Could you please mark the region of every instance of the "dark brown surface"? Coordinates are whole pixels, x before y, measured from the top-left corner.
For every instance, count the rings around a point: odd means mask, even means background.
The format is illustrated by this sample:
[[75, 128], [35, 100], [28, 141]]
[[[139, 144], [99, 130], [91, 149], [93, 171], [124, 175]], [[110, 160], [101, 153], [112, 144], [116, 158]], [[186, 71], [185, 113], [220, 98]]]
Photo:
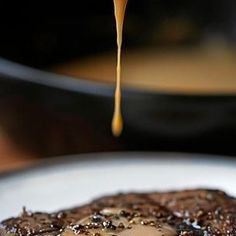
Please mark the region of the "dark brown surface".
[[19, 218], [12, 218], [1, 223], [0, 235], [6, 235], [6, 231], [12, 235], [30, 236], [37, 235], [58, 235], [67, 227], [73, 228], [78, 234], [83, 226], [76, 224], [79, 220], [91, 215], [96, 217], [98, 215], [104, 219], [104, 215], [99, 212], [103, 209], [109, 207], [116, 208], [127, 209], [128, 214], [125, 216], [132, 220], [133, 214], [138, 214], [143, 218], [154, 217], [156, 222], [162, 224], [167, 223], [176, 229], [177, 235], [192, 236], [236, 236], [236, 199], [230, 197], [221, 191], [199, 190], [184, 191], [165, 193], [133, 194], [119, 195], [101, 198], [92, 202], [91, 204], [69, 210], [64, 211], [53, 214], [41, 213], [32, 213], [24, 211]]

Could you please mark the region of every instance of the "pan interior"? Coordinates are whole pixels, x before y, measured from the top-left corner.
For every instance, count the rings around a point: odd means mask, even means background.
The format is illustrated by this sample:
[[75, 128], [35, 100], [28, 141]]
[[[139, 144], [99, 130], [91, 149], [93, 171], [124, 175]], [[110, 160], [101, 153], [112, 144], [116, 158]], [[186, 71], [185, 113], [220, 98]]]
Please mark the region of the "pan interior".
[[[212, 43], [213, 42], [196, 47], [177, 49], [156, 49], [152, 48], [131, 50], [125, 50], [123, 58], [122, 84], [128, 87], [137, 88], [145, 90], [170, 92], [188, 94], [224, 94], [236, 92], [236, 54], [234, 49], [228, 45], [222, 42]], [[115, 52], [109, 52], [81, 59], [72, 60], [65, 63], [53, 66], [50, 70], [54, 72], [79, 78], [106, 83], [114, 84], [115, 78], [116, 57]]]

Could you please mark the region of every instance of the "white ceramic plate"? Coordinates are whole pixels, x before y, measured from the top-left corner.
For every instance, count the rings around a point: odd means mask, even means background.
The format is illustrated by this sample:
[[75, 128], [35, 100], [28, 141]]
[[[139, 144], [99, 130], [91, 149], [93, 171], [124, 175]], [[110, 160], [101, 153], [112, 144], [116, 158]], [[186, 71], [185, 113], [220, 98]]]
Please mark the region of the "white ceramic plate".
[[31, 169], [18, 173], [0, 178], [0, 220], [8, 217], [15, 216], [20, 212], [24, 205], [27, 209], [41, 211], [53, 211], [82, 204], [89, 201], [94, 198], [109, 194], [120, 192], [135, 191], [158, 191], [200, 187], [209, 188], [218, 188], [236, 196], [236, 160], [223, 157], [205, 156], [181, 154], [170, 154], [158, 153], [154, 154], [140, 153], [113, 153], [101, 154], [82, 155], [75, 157], [68, 157], [66, 162], [61, 159], [40, 167]]

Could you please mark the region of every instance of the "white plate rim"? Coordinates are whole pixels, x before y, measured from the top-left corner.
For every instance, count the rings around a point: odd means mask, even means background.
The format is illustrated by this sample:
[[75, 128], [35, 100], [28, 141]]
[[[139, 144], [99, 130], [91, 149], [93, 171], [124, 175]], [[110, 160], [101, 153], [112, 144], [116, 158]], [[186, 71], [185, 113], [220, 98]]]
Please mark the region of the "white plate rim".
[[[193, 166], [200, 170], [203, 164], [206, 169], [222, 169], [229, 170], [229, 173], [236, 173], [236, 159], [232, 157], [211, 155], [205, 155], [185, 153], [147, 152], [104, 152], [102, 153], [95, 153], [66, 156], [57, 157], [51, 160], [43, 161], [39, 164], [19, 171], [6, 173], [0, 176], [0, 187], [9, 186], [14, 185], [18, 178], [22, 179], [23, 181], [27, 180], [31, 181], [31, 177], [36, 179], [44, 173], [46, 177], [51, 170], [61, 173], [67, 173], [73, 171], [73, 168], [83, 172], [84, 169], [87, 174], [88, 167], [93, 170], [98, 170], [102, 165], [105, 169], [111, 165], [118, 164], [114, 167], [118, 170], [126, 163], [128, 164], [128, 171], [129, 171], [135, 168], [132, 164], [134, 160], [139, 160], [138, 167], [141, 164], [149, 165], [154, 163], [163, 166], [167, 166], [172, 163], [174, 168], [189, 166]], [[75, 205], [81, 205], [77, 198], [75, 203], [66, 200], [59, 208], [65, 209]], [[140, 189], [132, 189], [133, 184], [130, 184], [128, 192], [136, 192], [153, 190], [162, 191], [161, 189], [145, 189], [143, 184]], [[103, 187], [98, 191], [100, 195], [93, 195], [95, 199], [100, 196], [109, 195], [116, 192], [106, 193], [107, 189]], [[180, 189], [172, 187], [164, 191], [174, 191]], [[126, 192], [126, 189], [121, 188], [120, 192]], [[199, 185], [197, 188], [205, 188], [204, 184], [203, 186]], [[216, 189], [213, 184], [209, 189]], [[81, 203], [83, 204], [87, 202], [88, 198]], [[235, 176], [235, 174], [230, 174], [230, 176]], [[4, 210], [8, 213], [8, 208]], [[35, 210], [39, 210], [42, 208], [40, 207]], [[64, 168], [66, 168], [66, 172], [64, 172]], [[130, 172], [125, 172], [129, 175]], [[233, 182], [233, 189], [235, 185]], [[11, 195], [15, 197], [15, 194]], [[73, 165], [75, 162], [76, 166]], [[91, 197], [90, 194], [86, 193]], [[18, 210], [21, 209], [17, 207]]]
[[84, 163], [91, 164], [95, 162], [102, 162], [106, 161], [111, 162], [116, 162], [118, 157], [120, 161], [141, 160], [145, 157], [146, 160], [157, 160], [161, 162], [173, 161], [178, 162], [190, 163], [212, 165], [217, 165], [222, 164], [225, 166], [230, 166], [235, 165], [236, 169], [236, 157], [230, 156], [196, 153], [169, 152], [137, 151], [121, 151], [116, 152], [100, 152], [88, 153], [69, 155], [65, 155], [59, 156], [43, 159], [34, 165], [23, 168], [17, 170], [0, 173], [0, 184], [7, 179], [16, 178], [22, 175], [34, 175], [38, 172], [41, 172], [45, 170], [52, 169], [64, 165], [68, 166], [74, 163]]

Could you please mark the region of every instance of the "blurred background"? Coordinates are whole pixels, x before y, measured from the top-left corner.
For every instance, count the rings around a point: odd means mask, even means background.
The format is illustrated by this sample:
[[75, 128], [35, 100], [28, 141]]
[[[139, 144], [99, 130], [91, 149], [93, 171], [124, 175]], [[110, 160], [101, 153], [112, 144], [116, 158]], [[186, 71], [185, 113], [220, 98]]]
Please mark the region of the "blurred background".
[[116, 38], [113, 11], [113, 0], [107, 1], [84, 1], [56, 3], [37, 1], [5, 1], [1, 4], [0, 71], [0, 172], [29, 165], [43, 158], [56, 156], [91, 152], [128, 150], [129, 151], [169, 151], [236, 155], [236, 69], [235, 65], [236, 21], [236, 2], [232, 0], [198, 0], [194, 1], [182, 0], [145, 0], [141, 1], [129, 0], [124, 32], [124, 48], [123, 109], [125, 128], [121, 137], [117, 139], [112, 136], [110, 126], [112, 116], [115, 69]]

